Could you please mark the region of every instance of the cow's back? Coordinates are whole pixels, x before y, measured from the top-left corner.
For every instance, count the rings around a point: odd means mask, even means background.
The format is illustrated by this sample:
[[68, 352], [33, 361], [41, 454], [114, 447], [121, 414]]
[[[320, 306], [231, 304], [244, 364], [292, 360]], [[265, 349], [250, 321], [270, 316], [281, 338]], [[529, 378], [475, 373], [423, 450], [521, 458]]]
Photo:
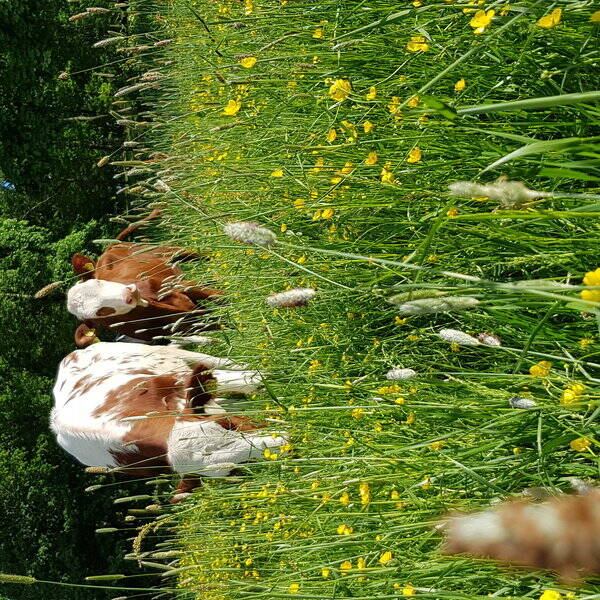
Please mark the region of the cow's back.
[[[190, 370], [189, 363], [167, 348], [152, 348], [141, 344], [111, 343], [102, 342], [71, 353], [61, 362], [53, 392], [55, 403], [51, 416], [51, 426], [56, 435], [58, 444], [84, 464], [91, 466], [116, 466], [123, 463], [127, 455], [134, 453], [138, 450], [130, 435], [134, 427], [131, 422], [122, 422], [125, 417], [143, 415], [152, 411], [179, 411], [184, 409], [185, 401], [181, 394], [182, 387], [179, 383]], [[148, 432], [158, 438], [156, 445], [167, 435], [172, 419], [156, 419], [158, 431]]]
[[94, 278], [128, 284], [136, 280], [141, 280], [153, 278], [157, 278], [162, 281], [167, 277], [181, 275], [181, 270], [169, 262], [178, 248], [141, 246], [138, 244], [124, 243], [111, 246], [102, 254], [96, 265]]

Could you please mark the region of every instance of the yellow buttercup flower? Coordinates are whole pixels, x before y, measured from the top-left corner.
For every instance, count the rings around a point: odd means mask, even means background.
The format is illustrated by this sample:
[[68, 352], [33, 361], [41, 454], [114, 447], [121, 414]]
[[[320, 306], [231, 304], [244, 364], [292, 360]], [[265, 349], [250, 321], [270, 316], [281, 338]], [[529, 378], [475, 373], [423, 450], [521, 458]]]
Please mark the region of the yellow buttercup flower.
[[271, 172], [271, 177], [283, 177], [284, 172], [283, 171], [281, 168], [277, 168]]
[[375, 165], [378, 161], [378, 156], [376, 152], [372, 151], [368, 155], [364, 162], [367, 165]]
[[410, 585], [406, 585], [402, 590], [402, 595], [407, 596], [411, 596], [416, 595], [416, 592], [415, 588]]
[[420, 99], [418, 95], [413, 95], [409, 100], [407, 104], [407, 106], [412, 107], [410, 108], [418, 106]]
[[532, 376], [537, 377], [546, 377], [550, 372], [551, 366], [552, 368], [552, 363], [548, 361], [540, 361], [540, 362], [530, 367], [529, 372]]
[[363, 128], [365, 133], [370, 133], [374, 128], [374, 124], [371, 122], [367, 120], [368, 121], [363, 122]]
[[229, 100], [227, 104], [224, 109], [222, 114], [228, 116], [233, 116], [237, 114], [241, 108], [242, 105], [240, 101], [236, 100]]
[[391, 169], [391, 165], [387, 162], [386, 164], [382, 169], [380, 176], [381, 176], [381, 182], [383, 183], [390, 184], [394, 183], [395, 179], [395, 177], [393, 173], [390, 169]]
[[293, 594], [295, 594], [299, 592], [300, 586], [298, 583], [291, 583], [289, 587], [289, 592]]
[[389, 551], [385, 551], [387, 552], [382, 553], [379, 559], [380, 564], [385, 565], [389, 563], [393, 558], [393, 554]]
[[331, 143], [335, 141], [337, 137], [337, 133], [336, 129], [333, 129], [333, 128], [329, 130], [326, 136], [326, 138], [327, 142]]
[[552, 12], [542, 17], [537, 21], [537, 25], [542, 28], [549, 29], [553, 28], [561, 22], [562, 16], [562, 8], [555, 8]]
[[431, 450], [437, 451], [441, 449], [445, 444], [445, 442], [443, 441], [434, 441], [436, 442], [432, 442], [429, 446]]
[[246, 56], [248, 57], [244, 57], [239, 60], [240, 65], [245, 68], [251, 68], [256, 64], [257, 60], [258, 59], [254, 56]]
[[414, 148], [410, 150], [407, 160], [408, 163], [416, 163], [421, 161], [422, 159], [422, 153], [420, 148], [418, 147], [414, 147]]
[[484, 32], [486, 28], [490, 25], [495, 14], [495, 10], [491, 9], [487, 11], [483, 10], [477, 10], [475, 14], [469, 22], [470, 26], [474, 29], [474, 33], [479, 35]]
[[366, 95], [366, 99], [369, 100], [374, 100], [377, 96], [377, 92], [376, 87], [372, 86], [369, 88], [369, 92]]
[[343, 574], [351, 570], [352, 569], [352, 565], [351, 561], [345, 561], [340, 564], [340, 570], [342, 574]]
[[581, 401], [581, 396], [585, 390], [585, 386], [579, 383], [575, 383], [570, 385], [562, 392], [561, 397], [561, 404], [566, 405], [577, 403]]
[[365, 505], [370, 503], [371, 497], [370, 487], [368, 483], [364, 482], [359, 485], [359, 493], [361, 500], [361, 504]]
[[341, 495], [339, 499], [339, 501], [342, 505], [347, 506], [350, 502], [350, 497], [348, 493], [349, 492], [344, 491]]
[[425, 37], [421, 35], [411, 36], [410, 41], [406, 44], [406, 49], [411, 52], [424, 52], [429, 49], [429, 45], [426, 41]]
[[336, 79], [329, 89], [329, 95], [332, 99], [340, 102], [345, 100], [352, 92], [352, 87], [350, 81], [343, 79]]
[[596, 11], [590, 16], [590, 21], [593, 22], [600, 22], [600, 10]]
[[335, 214], [335, 210], [333, 208], [329, 207], [322, 211], [321, 216], [322, 219], [330, 219]]
[[322, 28], [317, 28], [314, 32], [312, 36], [313, 38], [318, 39], [324, 39], [325, 36]]
[[585, 437], [581, 437], [575, 439], [571, 441], [569, 445], [572, 450], [580, 452], [583, 452], [587, 450], [591, 447], [592, 439]]
[[349, 535], [353, 533], [353, 527], [344, 524], [338, 526], [336, 530], [338, 535]]
[[455, 83], [454, 88], [455, 91], [459, 92], [464, 90], [466, 86], [466, 82], [464, 78], [461, 78]]
[[[600, 286], [600, 268], [598, 268], [594, 271], [587, 272], [583, 279], [583, 284], [587, 286]], [[600, 289], [590, 290], [581, 290], [581, 299], [596, 302], [600, 302]]]
[[540, 600], [560, 600], [562, 596], [561, 595], [558, 591], [554, 590], [545, 590], [541, 595], [539, 599]]
[[322, 568], [321, 573], [322, 578], [326, 579], [330, 577], [331, 571], [329, 568]]

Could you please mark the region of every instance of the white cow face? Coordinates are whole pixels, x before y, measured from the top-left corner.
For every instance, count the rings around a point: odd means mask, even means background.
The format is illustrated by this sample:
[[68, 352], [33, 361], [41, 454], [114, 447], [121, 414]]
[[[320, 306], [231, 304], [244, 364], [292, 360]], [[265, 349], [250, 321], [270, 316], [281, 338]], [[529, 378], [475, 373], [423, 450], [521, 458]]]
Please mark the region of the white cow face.
[[125, 285], [125, 284], [103, 280], [91, 279], [78, 283], [69, 289], [67, 296], [67, 310], [82, 321], [126, 314], [139, 304], [146, 304], [140, 299], [140, 295], [135, 283]]

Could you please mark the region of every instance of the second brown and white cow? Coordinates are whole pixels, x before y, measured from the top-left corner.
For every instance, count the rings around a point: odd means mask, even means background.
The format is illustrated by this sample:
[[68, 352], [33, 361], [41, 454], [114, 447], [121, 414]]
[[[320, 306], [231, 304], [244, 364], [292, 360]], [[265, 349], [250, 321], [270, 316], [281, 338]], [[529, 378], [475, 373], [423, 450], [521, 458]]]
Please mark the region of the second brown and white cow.
[[[197, 258], [196, 252], [173, 246], [153, 246], [123, 242], [110, 245], [96, 262], [83, 254], [74, 254], [71, 260], [72, 267], [81, 280], [69, 289], [67, 295], [67, 310], [82, 322], [75, 332], [75, 341], [78, 346], [84, 347], [98, 340], [97, 334], [103, 327], [111, 329], [129, 341], [148, 343], [156, 339], [174, 333], [188, 333], [212, 327], [205, 323], [199, 325], [199, 317], [209, 312], [195, 304], [221, 295], [219, 291], [182, 280], [183, 272], [176, 262]], [[122, 231], [116, 239], [120, 240], [137, 228], [139, 223]], [[151, 220], [159, 215], [155, 210], [146, 220]], [[169, 288], [175, 282], [177, 287]]]
[[148, 346], [141, 344], [99, 342], [70, 354], [61, 362], [53, 392], [55, 401], [51, 416], [51, 426], [59, 445], [84, 465], [115, 468], [138, 477], [154, 476], [163, 472], [176, 472], [183, 476], [178, 492], [187, 492], [198, 484], [198, 477], [224, 477], [238, 464], [263, 456], [264, 449], [280, 446], [287, 441], [280, 435], [269, 435], [256, 423], [245, 417], [228, 415], [219, 405], [221, 394], [254, 392], [262, 381], [258, 372], [246, 370], [228, 360], [188, 351], [172, 346]]

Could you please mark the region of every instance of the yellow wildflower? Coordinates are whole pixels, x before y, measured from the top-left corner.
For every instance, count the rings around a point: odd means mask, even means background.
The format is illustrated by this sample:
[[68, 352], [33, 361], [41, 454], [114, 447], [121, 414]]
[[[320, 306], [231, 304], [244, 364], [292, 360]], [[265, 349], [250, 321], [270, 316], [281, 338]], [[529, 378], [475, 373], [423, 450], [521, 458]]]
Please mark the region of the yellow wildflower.
[[432, 442], [429, 446], [429, 448], [435, 451], [437, 451], [441, 449], [445, 444], [445, 442], [443, 441], [434, 441], [436, 442]]
[[271, 172], [271, 177], [283, 177], [284, 172], [283, 171], [281, 168], [277, 168]]
[[561, 599], [561, 595], [558, 591], [554, 590], [545, 590], [541, 595], [539, 599], [540, 600], [559, 600]]
[[295, 594], [299, 592], [300, 586], [298, 583], [291, 583], [289, 587], [289, 592], [293, 594]]
[[420, 99], [418, 95], [413, 95], [409, 100], [407, 104], [407, 106], [411, 107], [415, 107], [419, 105]]
[[600, 10], [596, 11], [590, 16], [590, 21], [593, 22], [600, 22]]
[[368, 155], [364, 162], [367, 165], [375, 165], [378, 161], [378, 157], [377, 152], [373, 151], [368, 153]]
[[454, 86], [454, 90], [457, 92], [463, 91], [466, 87], [466, 81], [463, 77], [456, 82]]
[[416, 163], [421, 161], [422, 159], [422, 154], [421, 149], [417, 146], [410, 150], [410, 151], [408, 156], [406, 160], [409, 163]]
[[314, 32], [312, 36], [313, 38], [318, 39], [324, 39], [325, 36], [322, 28], [317, 28]]
[[387, 552], [382, 553], [379, 559], [379, 561], [381, 565], [385, 565], [389, 563], [393, 558], [393, 554], [389, 551], [385, 551]]
[[399, 111], [400, 99], [398, 96], [393, 96], [391, 101], [388, 105], [388, 109], [391, 114], [394, 115]]
[[241, 108], [241, 102], [237, 100], [229, 100], [227, 104], [224, 109], [222, 114], [228, 116], [233, 116], [237, 114]]
[[357, 567], [358, 569], [362, 569], [366, 568], [366, 561], [363, 557], [359, 557], [357, 560]]
[[353, 527], [349, 526], [345, 524], [342, 524], [338, 526], [336, 531], [338, 535], [349, 535], [353, 533]]
[[329, 207], [322, 211], [321, 217], [324, 219], [329, 219], [334, 216], [335, 211], [333, 208]]
[[368, 120], [363, 123], [363, 128], [365, 133], [370, 133], [374, 128], [374, 124]]
[[[305, 255], [301, 256], [297, 259], [297, 263], [299, 264], [303, 264], [305, 263], [307, 259]], [[312, 362], [314, 362], [313, 360]]]
[[[587, 286], [600, 286], [600, 268], [598, 268], [594, 271], [587, 272], [583, 279], [583, 284]], [[596, 302], [600, 302], [600, 289], [594, 289], [590, 290], [581, 290], [581, 299]]]
[[341, 174], [345, 174], [346, 175], [351, 173], [352, 172], [353, 164], [352, 162], [346, 162], [344, 166], [340, 171]]
[[469, 23], [472, 28], [474, 28], [474, 33], [478, 35], [484, 32], [486, 28], [490, 25], [495, 14], [495, 10], [491, 9], [487, 11], [483, 10], [477, 10], [475, 14], [472, 18]]
[[394, 319], [394, 323], [397, 325], [402, 325], [406, 323], [408, 319], [407, 318], [403, 318], [396, 316]]
[[383, 167], [380, 175], [382, 183], [388, 184], [392, 184], [395, 180], [395, 176], [391, 170], [391, 163], [385, 163], [384, 167]]
[[329, 568], [322, 568], [321, 573], [322, 578], [326, 579], [330, 577], [331, 571]]
[[377, 92], [376, 87], [372, 86], [369, 88], [369, 92], [366, 95], [366, 100], [374, 100], [377, 96]]
[[585, 437], [581, 437], [575, 439], [571, 441], [569, 445], [572, 450], [580, 452], [583, 452], [587, 450], [591, 447], [592, 439]]
[[405, 596], [412, 596], [416, 594], [416, 589], [409, 584], [402, 589], [402, 595]]
[[404, 405], [406, 401], [407, 400], [403, 397], [399, 397], [394, 400], [395, 404], [400, 405]]
[[451, 208], [446, 212], [446, 216], [449, 218], [451, 218], [457, 215], [460, 212], [454, 207], [452, 208]]
[[241, 66], [248, 69], [253, 67], [256, 63], [258, 59], [254, 56], [248, 56], [240, 59], [239, 62]]
[[340, 568], [341, 573], [344, 574], [352, 569], [352, 565], [351, 561], [345, 561], [341, 563]]
[[546, 377], [550, 372], [551, 366], [552, 368], [552, 363], [548, 361], [541, 361], [536, 364], [530, 367], [529, 372], [532, 376], [537, 377]]
[[351, 414], [353, 418], [358, 419], [363, 417], [365, 413], [365, 412], [363, 408], [357, 408], [353, 410]]
[[407, 418], [405, 421], [406, 424], [410, 425], [414, 423], [416, 419], [416, 417], [415, 413], [411, 412], [407, 417]]
[[371, 495], [370, 488], [368, 483], [364, 482], [359, 485], [359, 493], [361, 500], [361, 504], [366, 505], [371, 501]]
[[594, 344], [595, 340], [594, 338], [581, 338], [583, 339], [579, 340], [578, 344], [580, 348], [584, 349], [588, 346]]
[[337, 137], [337, 133], [336, 129], [333, 128], [328, 131], [326, 138], [327, 142], [331, 143], [335, 141]]
[[424, 52], [429, 49], [429, 45], [426, 41], [424, 36], [421, 35], [411, 36], [410, 41], [406, 44], [406, 49], [411, 52]]
[[562, 8], [555, 8], [552, 12], [542, 17], [537, 21], [537, 25], [542, 28], [549, 29], [553, 28], [561, 22], [562, 16]]
[[562, 393], [561, 398], [561, 404], [567, 405], [579, 402], [581, 397], [586, 387], [578, 383], [569, 385]]
[[244, 11], [244, 15], [248, 15], [252, 13], [254, 9], [253, 0], [245, 0]]
[[352, 87], [350, 81], [343, 79], [336, 79], [329, 89], [329, 96], [334, 100], [339, 102], [343, 101], [350, 95], [352, 91]]
[[423, 4], [421, 0], [414, 0], [412, 3], [413, 6], [419, 8], [417, 7], [421, 7]]
[[347, 506], [350, 502], [350, 497], [347, 491], [344, 491], [341, 495], [339, 499], [339, 501], [342, 505]]

